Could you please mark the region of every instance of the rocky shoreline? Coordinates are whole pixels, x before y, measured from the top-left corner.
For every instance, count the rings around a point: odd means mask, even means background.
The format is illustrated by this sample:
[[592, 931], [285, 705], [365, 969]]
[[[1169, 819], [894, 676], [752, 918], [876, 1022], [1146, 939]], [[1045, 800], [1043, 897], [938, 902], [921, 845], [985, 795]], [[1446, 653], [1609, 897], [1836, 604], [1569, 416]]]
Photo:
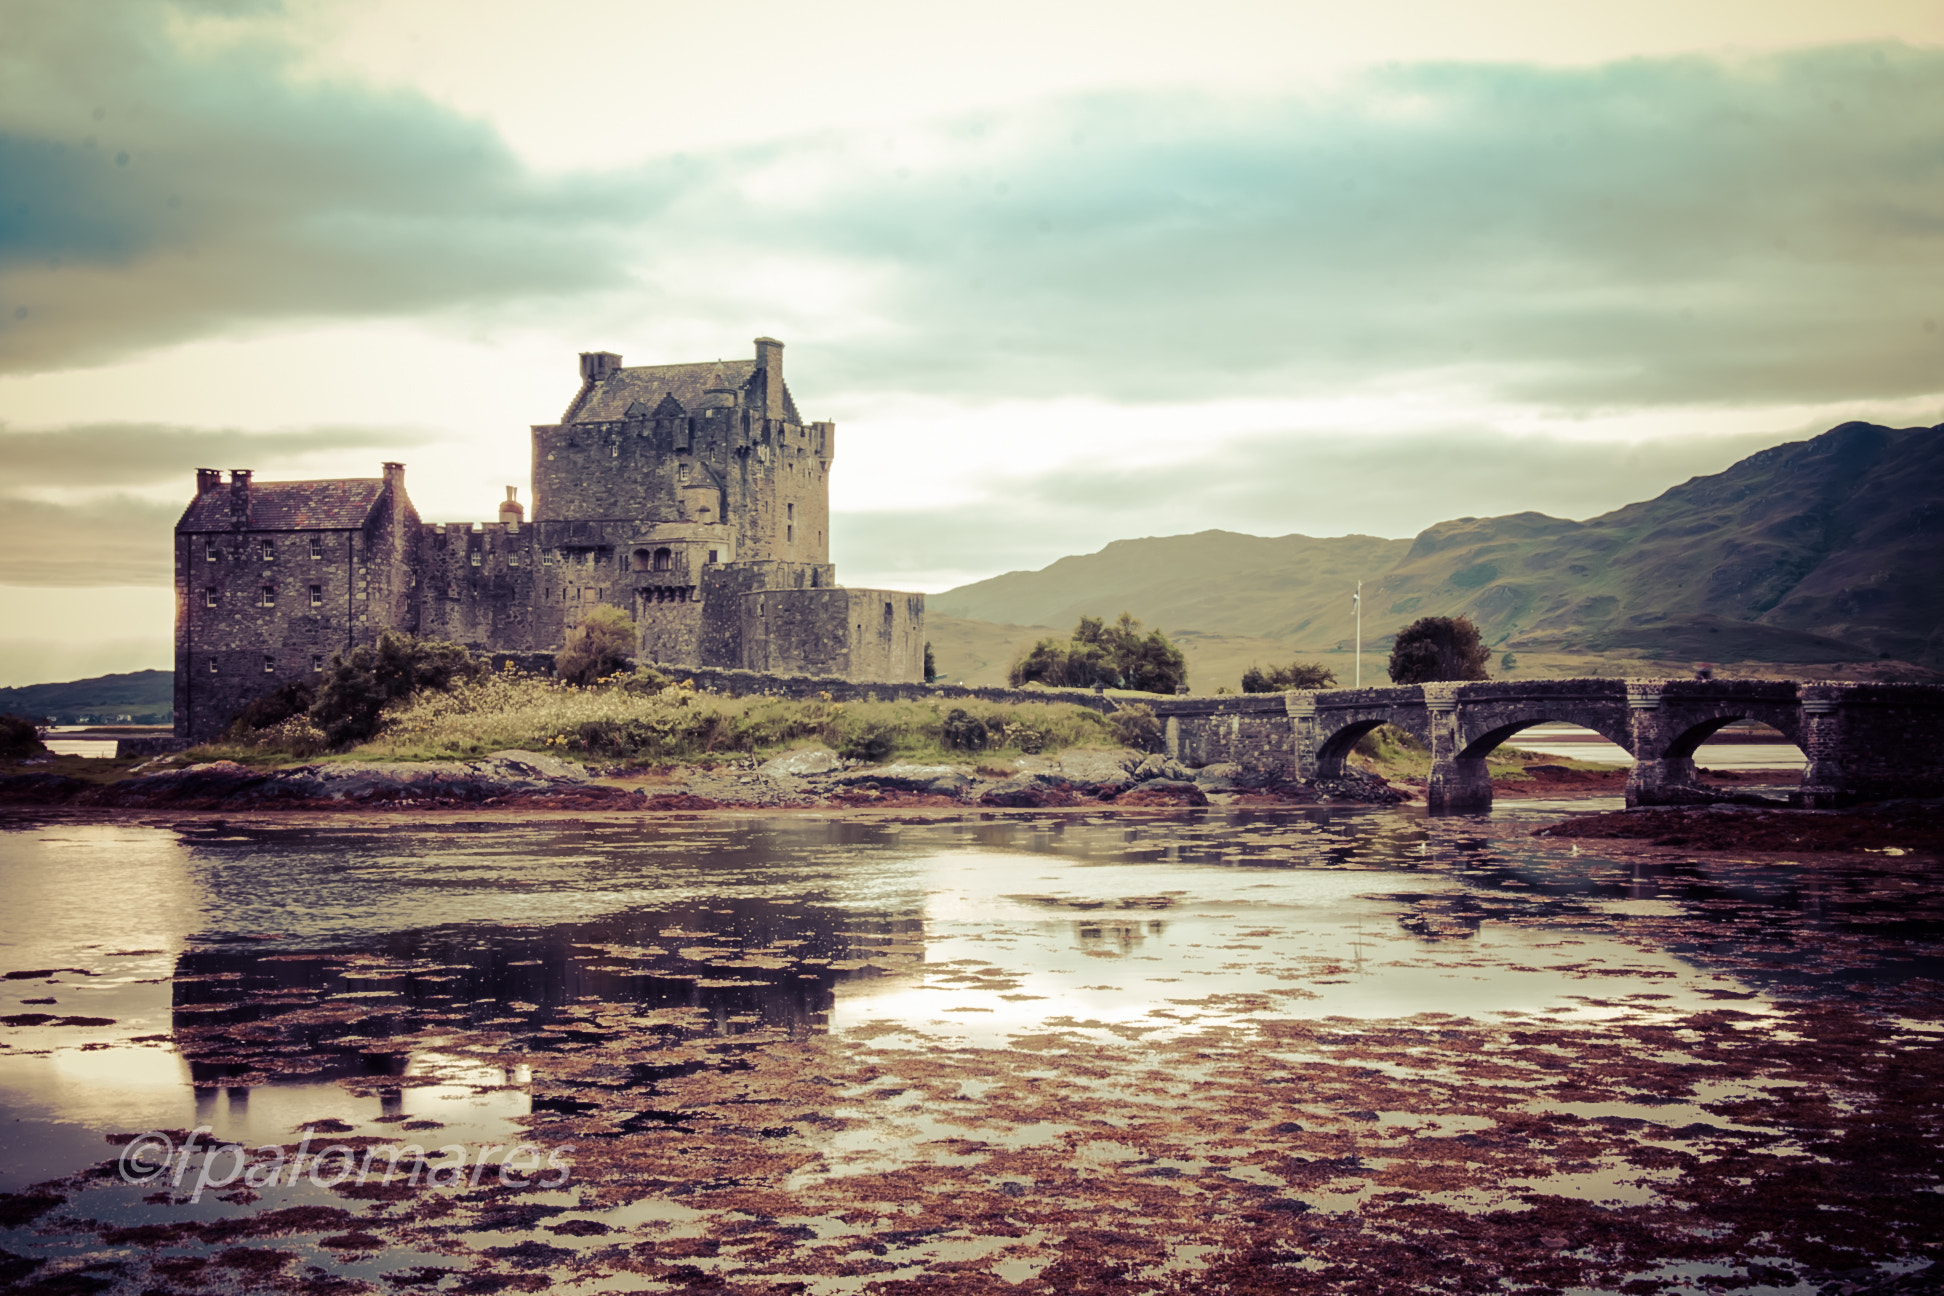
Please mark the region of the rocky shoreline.
[[824, 748], [794, 751], [766, 762], [647, 773], [588, 767], [546, 754], [508, 750], [472, 760], [420, 762], [323, 762], [265, 769], [226, 761], [138, 770], [118, 782], [96, 783], [53, 772], [0, 775], [0, 804], [88, 808], [239, 810], [413, 809], [451, 807], [637, 810], [773, 809], [889, 805], [1037, 808], [1100, 804], [1123, 806], [1203, 806], [1247, 797], [1302, 804], [1335, 801], [1394, 804], [1408, 796], [1371, 775], [1288, 783], [1229, 764], [1191, 769], [1160, 756], [1095, 751], [1018, 759], [1004, 776], [954, 765], [848, 763]]

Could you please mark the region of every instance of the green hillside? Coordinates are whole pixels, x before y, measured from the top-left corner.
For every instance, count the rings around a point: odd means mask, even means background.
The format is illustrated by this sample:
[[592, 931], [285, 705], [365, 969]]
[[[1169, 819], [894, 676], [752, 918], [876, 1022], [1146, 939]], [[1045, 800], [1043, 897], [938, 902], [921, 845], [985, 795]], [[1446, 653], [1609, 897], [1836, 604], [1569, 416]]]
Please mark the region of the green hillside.
[[173, 671], [147, 670], [74, 681], [0, 689], [0, 712], [47, 719], [55, 723], [110, 722], [126, 717], [134, 724], [170, 724], [173, 707]]
[[1852, 422], [1808, 441], [1771, 448], [1712, 476], [1695, 478], [1650, 500], [1582, 522], [1531, 513], [1439, 523], [1407, 542], [1362, 537], [1265, 539], [1223, 532], [1116, 542], [1096, 554], [1062, 559], [1042, 571], [1011, 573], [931, 597], [930, 608], [952, 616], [1012, 624], [1068, 626], [1082, 613], [1112, 615], [1123, 609], [1169, 630], [1270, 638], [1306, 651], [1346, 647], [1351, 635], [1349, 596], [1358, 578], [1365, 582], [1365, 651], [1387, 648], [1387, 636], [1412, 618], [1468, 614], [1495, 648], [1520, 652], [1679, 660], [1831, 663], [1896, 659], [1944, 669], [1944, 427], [1896, 430]]

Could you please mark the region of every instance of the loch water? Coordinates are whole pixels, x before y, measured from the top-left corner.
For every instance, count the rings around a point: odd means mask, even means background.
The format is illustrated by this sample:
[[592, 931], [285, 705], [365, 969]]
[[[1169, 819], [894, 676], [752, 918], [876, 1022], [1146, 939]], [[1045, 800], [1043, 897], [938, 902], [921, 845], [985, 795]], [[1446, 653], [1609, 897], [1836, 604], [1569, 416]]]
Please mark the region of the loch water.
[[[1534, 827], [1618, 802], [1503, 801], [1490, 815], [1437, 818], [1406, 807], [1238, 808], [1142, 813], [696, 815], [660, 817], [134, 823], [75, 815], [15, 821], [0, 836], [0, 1191], [16, 1193], [108, 1161], [131, 1133], [207, 1127], [211, 1141], [274, 1145], [309, 1127], [374, 1138], [420, 1129], [459, 1144], [512, 1143], [543, 1122], [599, 1106], [551, 1085], [556, 1060], [617, 1039], [617, 1021], [655, 1022], [630, 1048], [640, 1092], [597, 1135], [622, 1139], [683, 1118], [653, 1096], [696, 1058], [849, 1039], [878, 1050], [1005, 1058], [1058, 1036], [1063, 1059], [1244, 1032], [1272, 1060], [1271, 1032], [1431, 1022], [1446, 1036], [1532, 1025], [1559, 1032], [1685, 1027], [1731, 1004], [1743, 1031], [1794, 1030], [1806, 1005], [1874, 1024], [1880, 1048], [1934, 1054], [1938, 982], [1944, 982], [1944, 885], [1901, 853], [1790, 860], [1532, 838]], [[825, 1169], [925, 1163], [928, 1134], [894, 1106], [869, 1107], [819, 1152]], [[1739, 1082], [1730, 1074], [1677, 1102], [1562, 1096], [1552, 1106], [1606, 1120], [1719, 1121]], [[244, 1213], [297, 1199], [141, 1206], [131, 1193], [101, 1199], [119, 1221]], [[1303, 1209], [1368, 1210], [1384, 1185], [1347, 1183], [1310, 1192]], [[1617, 1202], [1640, 1194], [1610, 1166], [1550, 1190]], [[0, 1249], [19, 1255], [79, 1255], [44, 1240], [46, 1220], [0, 1229]], [[1373, 1101], [1371, 1120], [1431, 1134], [1473, 1127]]]

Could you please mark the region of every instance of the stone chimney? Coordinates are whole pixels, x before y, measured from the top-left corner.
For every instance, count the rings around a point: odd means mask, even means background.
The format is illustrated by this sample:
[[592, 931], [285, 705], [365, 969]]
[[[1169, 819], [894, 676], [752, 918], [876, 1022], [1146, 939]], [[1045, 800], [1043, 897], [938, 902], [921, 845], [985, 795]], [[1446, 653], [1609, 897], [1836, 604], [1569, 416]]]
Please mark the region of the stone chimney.
[[208, 469], [196, 469], [196, 494], [197, 498], [222, 484], [222, 470]]
[[250, 487], [252, 470], [232, 469], [230, 479], [230, 524], [233, 529], [240, 530], [247, 528], [250, 514]]
[[606, 352], [580, 353], [580, 373], [585, 382], [597, 383], [603, 380], [610, 374], [620, 369], [622, 357], [618, 354]]
[[499, 521], [515, 530], [523, 520], [523, 507], [517, 500], [517, 487], [509, 485], [506, 489], [506, 498], [499, 506]]
[[398, 462], [384, 462], [382, 470], [382, 475], [385, 486], [402, 499], [404, 488], [405, 465]]
[[757, 337], [755, 341], [757, 370], [763, 374], [765, 398], [764, 414], [765, 418], [778, 419], [784, 417], [783, 343], [770, 337]]

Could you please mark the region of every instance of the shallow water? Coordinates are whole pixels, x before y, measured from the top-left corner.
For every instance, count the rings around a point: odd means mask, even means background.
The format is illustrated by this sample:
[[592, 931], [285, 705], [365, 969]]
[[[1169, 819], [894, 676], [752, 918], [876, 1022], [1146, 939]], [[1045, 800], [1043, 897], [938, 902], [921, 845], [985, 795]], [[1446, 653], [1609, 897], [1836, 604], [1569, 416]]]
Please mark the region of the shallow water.
[[[1357, 1033], [1357, 1070], [1366, 1168], [1388, 1140], [1470, 1137], [1500, 1119], [1448, 1101], [1479, 1047], [1527, 1055], [1536, 1030], [1572, 1049], [1594, 1038], [1633, 1041], [1632, 1065], [1694, 1067], [1684, 1053], [1729, 1004], [1747, 1037], [1790, 1038], [1805, 1011], [1838, 1011], [1870, 1024], [1874, 1049], [1934, 1051], [1935, 983], [1944, 972], [1944, 918], [1936, 876], [1909, 860], [1695, 859], [1620, 843], [1533, 841], [1531, 827], [1612, 802], [1508, 802], [1488, 817], [1428, 818], [1410, 807], [877, 819], [824, 815], [304, 826], [210, 821], [155, 828], [63, 817], [0, 833], [0, 1018], [0, 1192], [72, 1174], [117, 1154], [109, 1135], [209, 1126], [211, 1140], [274, 1146], [313, 1126], [339, 1137], [505, 1145], [540, 1132], [626, 1142], [685, 1128], [711, 1079], [823, 1041], [867, 1071], [828, 1083], [830, 1134], [748, 1118], [747, 1137], [813, 1140], [814, 1156], [775, 1181], [800, 1195], [835, 1182], [1059, 1151], [1075, 1173], [1130, 1163], [1163, 1182], [1224, 1170], [1237, 1183], [1290, 1183], [1228, 1148], [1162, 1155], [1083, 1108], [1176, 1110], [1199, 1083], [1247, 1106], [1251, 1076], [1329, 1064]], [[1706, 1063], [1710, 1076], [1552, 1093], [1545, 1110], [1573, 1119], [1732, 1129], [1773, 1141], [1776, 1123], [1748, 1106], [1806, 1081]], [[1618, 1206], [1659, 1200], [1667, 1186], [1637, 1163], [1577, 1155], [1511, 1182], [1411, 1189], [1444, 1209], [1486, 1209], [1523, 1187]], [[100, 1220], [203, 1219], [338, 1200], [309, 1182], [231, 1202], [142, 1204], [134, 1189], [95, 1189]], [[592, 1189], [540, 1200], [591, 1207], [585, 1247], [615, 1229], [707, 1232], [663, 1197], [626, 1200]], [[1303, 1210], [1366, 1213], [1386, 1198], [1376, 1183], [1310, 1184]], [[1071, 1110], [1047, 1109], [998, 1068], [1035, 1055]], [[307, 1242], [304, 1261], [365, 1278], [425, 1257], [405, 1244], [345, 1268]], [[0, 1230], [0, 1247], [21, 1254], [67, 1254], [23, 1228]], [[1039, 1273], [1013, 1250], [973, 1247], [999, 1275]], [[1385, 1087], [1413, 1070], [1437, 1077], [1423, 1103]], [[1295, 1124], [1342, 1123], [1318, 1089]], [[1207, 1042], [1239, 1039], [1251, 1061], [1236, 1072]], [[1194, 1272], [1197, 1243], [1151, 1273]], [[1406, 1028], [1413, 1043], [1388, 1054], [1369, 1041]], [[992, 1108], [974, 1138], [966, 1104]], [[609, 1067], [590, 1090], [589, 1057]]]

